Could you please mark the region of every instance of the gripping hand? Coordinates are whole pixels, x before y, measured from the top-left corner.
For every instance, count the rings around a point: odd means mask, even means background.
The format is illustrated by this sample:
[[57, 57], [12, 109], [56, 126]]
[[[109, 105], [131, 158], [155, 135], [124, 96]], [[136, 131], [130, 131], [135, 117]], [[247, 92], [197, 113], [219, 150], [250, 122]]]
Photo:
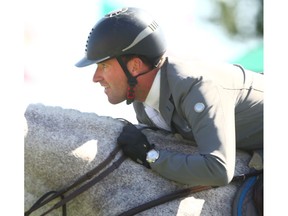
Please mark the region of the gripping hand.
[[150, 168], [149, 164], [146, 160], [147, 152], [154, 148], [154, 145], [151, 145], [148, 141], [146, 137], [137, 127], [132, 124], [126, 124], [128, 125], [124, 126], [122, 131], [117, 140], [118, 145], [120, 146], [123, 151], [123, 153], [134, 161], [145, 166], [145, 167]]

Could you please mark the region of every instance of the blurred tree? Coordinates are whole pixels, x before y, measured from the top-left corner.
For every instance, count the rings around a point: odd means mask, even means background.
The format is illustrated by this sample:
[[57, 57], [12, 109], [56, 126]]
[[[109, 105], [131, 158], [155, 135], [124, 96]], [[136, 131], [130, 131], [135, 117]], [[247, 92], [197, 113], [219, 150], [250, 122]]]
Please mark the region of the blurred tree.
[[236, 63], [241, 65], [248, 69], [252, 70], [256, 72], [264, 72], [264, 68], [263, 55], [264, 51], [263, 40], [263, 0], [209, 0], [211, 4], [214, 4], [214, 12], [209, 14], [208, 20], [221, 25], [225, 29], [229, 35], [231, 37], [239, 39], [244, 42], [250, 39], [256, 39], [261, 42], [255, 47], [251, 48], [245, 53], [238, 56], [230, 61], [232, 63]]
[[210, 14], [209, 20], [221, 24], [227, 31], [231, 36], [238, 36], [246, 38], [249, 37], [263, 37], [263, 0], [210, 0], [210, 3], [214, 4], [215, 8], [218, 12]]

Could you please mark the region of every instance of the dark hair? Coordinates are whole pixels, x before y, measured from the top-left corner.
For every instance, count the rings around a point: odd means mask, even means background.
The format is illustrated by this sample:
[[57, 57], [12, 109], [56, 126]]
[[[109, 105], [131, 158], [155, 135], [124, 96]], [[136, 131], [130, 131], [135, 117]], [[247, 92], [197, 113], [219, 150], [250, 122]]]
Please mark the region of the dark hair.
[[146, 65], [151, 69], [155, 68], [159, 61], [161, 57], [162, 56], [154, 58], [149, 58], [145, 56], [141, 55], [129, 54], [127, 55], [123, 55], [121, 56], [123, 61], [124, 61], [125, 65], [126, 64], [132, 59], [136, 57], [141, 59], [145, 65]]

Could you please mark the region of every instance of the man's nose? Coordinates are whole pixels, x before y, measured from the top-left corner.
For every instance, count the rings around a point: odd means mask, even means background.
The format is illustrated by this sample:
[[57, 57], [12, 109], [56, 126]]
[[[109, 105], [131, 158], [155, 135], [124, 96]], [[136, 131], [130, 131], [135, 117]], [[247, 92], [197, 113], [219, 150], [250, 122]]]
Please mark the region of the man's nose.
[[100, 72], [99, 68], [98, 66], [94, 74], [93, 78], [93, 82], [97, 83], [98, 82], [102, 80], [101, 71]]

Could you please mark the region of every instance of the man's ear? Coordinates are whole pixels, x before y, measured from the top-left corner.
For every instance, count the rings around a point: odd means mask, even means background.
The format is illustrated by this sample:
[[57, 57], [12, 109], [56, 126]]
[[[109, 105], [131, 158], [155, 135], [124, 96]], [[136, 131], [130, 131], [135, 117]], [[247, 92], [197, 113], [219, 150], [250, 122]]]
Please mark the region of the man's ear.
[[133, 76], [137, 76], [141, 71], [141, 69], [143, 65], [143, 63], [141, 59], [137, 57], [132, 58], [127, 64], [127, 67], [130, 72], [132, 75]]

